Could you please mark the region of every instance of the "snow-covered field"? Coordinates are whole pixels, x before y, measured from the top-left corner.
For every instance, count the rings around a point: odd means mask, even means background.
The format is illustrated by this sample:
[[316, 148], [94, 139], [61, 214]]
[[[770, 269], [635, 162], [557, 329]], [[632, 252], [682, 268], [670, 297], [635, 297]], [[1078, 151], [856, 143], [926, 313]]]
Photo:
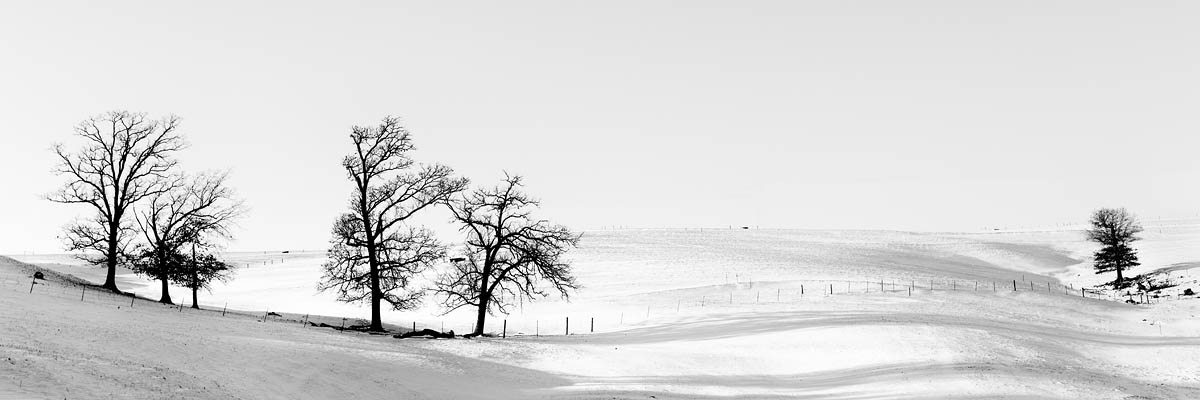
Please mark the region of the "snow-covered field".
[[[223, 306], [246, 311], [364, 317], [365, 308], [337, 303], [314, 289], [323, 257], [320, 253], [236, 253], [228, 256], [243, 265], [235, 280], [201, 296], [201, 305], [213, 311], [178, 310], [148, 302], [91, 293], [52, 284], [35, 287], [10, 262], [0, 262], [0, 398], [26, 398], [724, 398], [1020, 398], [1177, 399], [1200, 398], [1200, 300], [1168, 296], [1149, 306], [1080, 297], [1078, 288], [1112, 278], [1091, 274], [1085, 261], [1093, 249], [1076, 230], [935, 234], [865, 231], [719, 230], [637, 230], [589, 232], [573, 256], [582, 289], [569, 302], [551, 299], [521, 305], [510, 315], [491, 318], [487, 329], [498, 332], [508, 319], [508, 340], [406, 340], [312, 328], [240, 314], [219, 315]], [[1164, 269], [1183, 286], [1200, 290], [1200, 221], [1151, 221], [1139, 245], [1144, 265], [1128, 275]], [[468, 330], [472, 321], [467, 312], [441, 316], [436, 305], [419, 311], [384, 314], [394, 325]], [[97, 283], [102, 270], [76, 266], [63, 256], [14, 256]], [[121, 287], [157, 300], [158, 288], [132, 275], [121, 275]], [[171, 297], [191, 301], [180, 288]]]

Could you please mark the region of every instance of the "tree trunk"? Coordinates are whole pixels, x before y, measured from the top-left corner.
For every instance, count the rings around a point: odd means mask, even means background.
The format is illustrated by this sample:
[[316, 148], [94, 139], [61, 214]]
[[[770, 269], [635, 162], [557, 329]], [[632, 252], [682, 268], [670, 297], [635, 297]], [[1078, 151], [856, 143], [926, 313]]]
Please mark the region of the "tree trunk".
[[196, 261], [196, 248], [195, 243], [192, 244], [191, 277], [192, 305], [191, 308], [195, 309], [199, 309], [197, 298], [197, 293], [199, 285], [198, 269], [198, 265]]
[[371, 312], [372, 317], [371, 328], [372, 331], [383, 331], [381, 320], [381, 298], [382, 298], [379, 287], [379, 283], [377, 267], [373, 264], [371, 266], [371, 275], [372, 295], [371, 304], [372, 308]]
[[162, 295], [159, 303], [168, 304], [173, 304], [169, 293], [167, 276], [166, 276], [165, 271], [161, 276], [161, 285]]
[[[368, 239], [369, 241], [367, 247], [368, 253], [369, 275], [371, 295], [371, 324], [369, 329], [372, 331], [383, 331], [381, 320], [381, 301], [382, 295], [380, 289], [378, 265], [377, 257], [373, 239]], [[370, 238], [370, 228], [367, 229], [368, 237]]]
[[477, 312], [477, 318], [474, 331], [472, 335], [478, 336], [483, 334], [484, 330], [485, 320], [488, 307], [488, 303], [490, 299], [490, 294], [487, 290], [491, 271], [491, 263], [486, 260], [483, 262], [485, 263], [479, 289], [479, 306]]
[[480, 300], [480, 304], [478, 309], [477, 318], [475, 326], [475, 330], [472, 334], [476, 336], [482, 335], [484, 331], [484, 327], [487, 307], [488, 303], [489, 296], [486, 295], [486, 293], [481, 293]]
[[377, 232], [373, 232], [371, 215], [366, 203], [368, 194], [367, 190], [369, 183], [365, 178], [363, 184], [360, 188], [360, 212], [367, 241], [367, 247], [369, 271], [369, 281], [371, 293], [371, 324], [369, 330], [374, 331], [383, 331], [380, 308], [382, 295], [380, 291], [379, 282], [378, 257], [375, 243]]
[[161, 294], [160, 303], [167, 304], [173, 304], [169, 293], [168, 282], [169, 275], [168, 274], [168, 264], [165, 260], [166, 258], [160, 249], [157, 253], [157, 263], [160, 275], [161, 289]]
[[117, 245], [117, 228], [114, 228], [110, 223], [110, 229], [106, 265], [107, 269], [105, 282], [102, 286], [102, 288], [110, 290], [119, 294], [122, 292], [117, 288], [115, 281], [115, 271], [117, 264], [117, 254], [118, 250]]
[[1114, 286], [1116, 288], [1121, 288], [1122, 283], [1123, 279], [1123, 268], [1119, 266], [1116, 269], [1117, 276], [1116, 279]]

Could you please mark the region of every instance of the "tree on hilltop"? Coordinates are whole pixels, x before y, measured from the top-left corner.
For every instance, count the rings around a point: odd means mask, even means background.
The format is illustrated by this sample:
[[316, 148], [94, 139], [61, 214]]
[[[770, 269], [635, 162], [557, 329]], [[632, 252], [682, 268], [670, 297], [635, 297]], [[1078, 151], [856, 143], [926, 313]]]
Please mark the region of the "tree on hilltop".
[[1137, 251], [1132, 247], [1132, 243], [1140, 239], [1137, 234], [1144, 230], [1133, 215], [1123, 208], [1102, 208], [1093, 213], [1090, 220], [1091, 228], [1086, 231], [1087, 239], [1103, 246], [1094, 255], [1094, 268], [1097, 274], [1116, 271], [1116, 278], [1113, 282], [1114, 287], [1119, 289], [1128, 286], [1124, 281], [1123, 272], [1128, 269], [1140, 265], [1137, 255]]
[[387, 302], [394, 311], [418, 307], [423, 291], [411, 287], [411, 280], [445, 256], [445, 248], [430, 231], [409, 224], [409, 218], [430, 206], [443, 202], [466, 186], [467, 180], [454, 177], [451, 168], [440, 165], [417, 165], [408, 155], [414, 148], [409, 132], [396, 117], [386, 117], [377, 127], [354, 126], [350, 137], [355, 150], [341, 162], [349, 179], [355, 184], [348, 211], [335, 220], [328, 252], [329, 260], [323, 265], [324, 273], [317, 287], [321, 291], [334, 290], [342, 302], [368, 302], [371, 307], [371, 331], [382, 331], [381, 302]]
[[53, 149], [60, 162], [55, 173], [68, 178], [62, 189], [47, 196], [48, 200], [59, 203], [88, 205], [94, 213], [91, 218], [78, 220], [65, 228], [66, 250], [83, 252], [81, 259], [94, 265], [105, 265], [107, 271], [103, 288], [120, 293], [115, 281], [116, 266], [128, 262], [135, 230], [130, 222], [129, 214], [136, 204], [165, 192], [171, 188], [171, 173], [177, 163], [174, 154], [186, 146], [178, 132], [179, 117], [171, 116], [158, 120], [148, 119], [145, 114], [125, 111], [114, 111], [82, 121], [75, 128], [75, 135], [85, 143], [72, 153], [63, 144], [56, 144]]
[[571, 266], [563, 257], [569, 249], [576, 247], [581, 236], [560, 225], [533, 218], [532, 212], [541, 203], [522, 192], [521, 176], [507, 176], [499, 185], [489, 188], [481, 188], [451, 201], [449, 205], [460, 228], [467, 235], [462, 257], [438, 277], [434, 289], [449, 312], [465, 306], [475, 307], [477, 312], [475, 330], [469, 335], [476, 336], [484, 334], [485, 316], [494, 312], [505, 313], [514, 300], [521, 298], [547, 297], [553, 291], [565, 298], [569, 296], [569, 292], [578, 288]]
[[[175, 282], [192, 291], [192, 308], [199, 309], [197, 292], [201, 289], [209, 289], [214, 281], [226, 282], [232, 278], [234, 266], [211, 252], [197, 255], [193, 246], [190, 263], [185, 266], [183, 274], [176, 275], [182, 278]], [[206, 249], [211, 250], [210, 246], [205, 246]]]
[[[169, 282], [180, 283], [193, 290], [193, 307], [198, 307], [195, 303], [197, 289], [207, 286], [207, 282], [197, 282], [201, 277], [216, 278], [223, 275], [220, 270], [212, 272], [200, 271], [200, 265], [196, 259], [185, 255], [188, 246], [209, 249], [213, 239], [228, 237], [229, 227], [235, 219], [244, 213], [244, 207], [227, 185], [228, 173], [206, 173], [190, 177], [179, 176], [171, 180], [169, 189], [152, 197], [137, 215], [138, 226], [146, 241], [146, 246], [133, 266], [135, 272], [159, 280], [161, 284], [161, 297], [159, 301], [165, 304], [173, 304], [168, 288]], [[228, 267], [223, 262], [204, 264], [205, 268]]]

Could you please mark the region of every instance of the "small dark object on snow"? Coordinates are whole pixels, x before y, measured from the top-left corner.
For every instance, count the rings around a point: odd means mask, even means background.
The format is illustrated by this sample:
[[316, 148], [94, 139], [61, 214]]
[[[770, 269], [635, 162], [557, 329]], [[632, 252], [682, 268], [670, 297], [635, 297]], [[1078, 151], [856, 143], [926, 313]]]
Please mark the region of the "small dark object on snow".
[[369, 332], [373, 331], [369, 324], [357, 324], [346, 327], [343, 330], [357, 331], [362, 332]]
[[268, 311], [267, 316], [271, 316], [282, 317], [282, 315], [274, 312], [269, 312]]
[[379, 332], [373, 331], [370, 329], [370, 325], [354, 325], [346, 327], [340, 326], [331, 325], [324, 323], [314, 323], [316, 322], [308, 322], [310, 326], [324, 328], [331, 328], [340, 331], [351, 331], [372, 333], [374, 334]]
[[1129, 299], [1125, 301], [1127, 302], [1125, 303], [1132, 304], [1136, 304], [1137, 302], [1131, 299]]
[[45, 278], [44, 274], [40, 271], [35, 271], [35, 272], [33, 276], [34, 279], [38, 279], [45, 280]]
[[1190, 296], [1195, 295], [1195, 293], [1192, 288], [1188, 288], [1184, 290], [1183, 295]]
[[453, 330], [444, 333], [429, 329], [424, 329], [422, 330], [409, 332], [397, 335], [393, 335], [394, 338], [400, 339], [414, 337], [427, 337], [436, 339], [440, 338], [451, 339], [455, 337], [455, 334]]

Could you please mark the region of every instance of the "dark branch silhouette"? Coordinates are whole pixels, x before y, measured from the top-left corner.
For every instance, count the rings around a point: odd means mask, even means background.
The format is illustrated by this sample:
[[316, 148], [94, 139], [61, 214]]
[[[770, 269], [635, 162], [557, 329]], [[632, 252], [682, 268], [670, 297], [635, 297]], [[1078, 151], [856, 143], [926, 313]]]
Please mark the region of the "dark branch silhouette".
[[411, 279], [445, 256], [446, 250], [427, 229], [407, 225], [408, 219], [420, 211], [446, 200], [466, 186], [467, 180], [453, 177], [451, 168], [439, 165], [418, 166], [407, 155], [413, 148], [409, 132], [401, 125], [398, 118], [387, 117], [377, 127], [354, 127], [350, 136], [356, 150], [343, 160], [343, 166], [355, 186], [348, 212], [341, 215], [334, 224], [328, 261], [324, 266], [324, 274], [317, 287], [321, 291], [336, 290], [339, 300], [346, 302], [370, 302], [372, 315], [370, 330], [382, 332], [381, 303], [385, 301], [395, 310], [415, 308], [421, 300], [422, 292], [411, 287]]
[[478, 189], [449, 203], [455, 220], [467, 236], [462, 258], [439, 276], [434, 289], [449, 312], [465, 306], [477, 307], [477, 319], [473, 336], [484, 334], [485, 315], [495, 312], [506, 313], [514, 300], [522, 298], [548, 297], [553, 291], [565, 298], [578, 287], [569, 263], [563, 260], [565, 252], [577, 245], [581, 235], [573, 233], [563, 226], [532, 218], [531, 213], [540, 203], [522, 192], [521, 177], [507, 176], [501, 184], [492, 188]]
[[148, 120], [145, 114], [122, 111], [115, 111], [87, 119], [76, 126], [75, 133], [85, 143], [73, 153], [58, 143], [53, 150], [60, 160], [55, 172], [68, 179], [61, 189], [47, 196], [49, 200], [59, 203], [88, 205], [93, 212], [93, 217], [75, 222], [65, 228], [67, 250], [83, 252], [81, 259], [92, 264], [107, 266], [107, 273], [103, 287], [119, 293], [115, 280], [116, 266], [128, 261], [131, 240], [134, 233], [128, 217], [134, 205], [146, 199], [163, 194], [173, 186], [171, 174], [177, 163], [173, 154], [186, 147], [182, 137], [177, 134], [179, 119], [173, 115], [160, 120]]

